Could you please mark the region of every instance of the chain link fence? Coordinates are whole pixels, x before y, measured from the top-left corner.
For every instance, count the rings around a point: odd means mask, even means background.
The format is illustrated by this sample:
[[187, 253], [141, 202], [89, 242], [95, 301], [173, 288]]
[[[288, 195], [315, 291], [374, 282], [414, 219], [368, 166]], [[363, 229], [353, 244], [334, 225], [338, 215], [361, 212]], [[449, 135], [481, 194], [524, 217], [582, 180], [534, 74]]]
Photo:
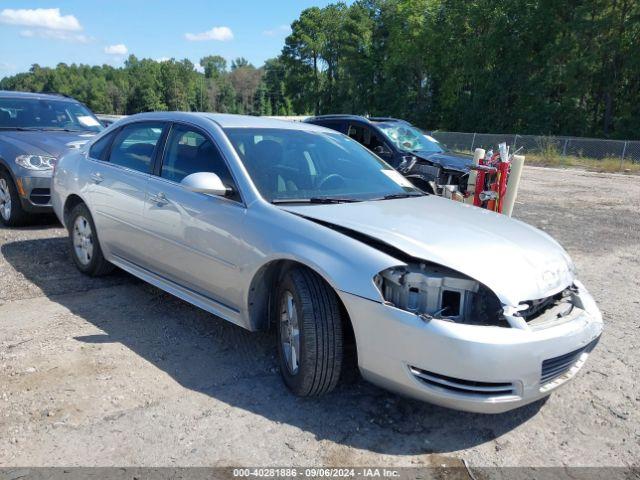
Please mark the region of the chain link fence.
[[452, 150], [465, 151], [472, 151], [476, 148], [492, 149], [495, 151], [499, 143], [505, 142], [511, 147], [512, 151], [522, 148], [521, 153], [525, 155], [580, 159], [612, 162], [617, 159], [621, 164], [640, 164], [640, 141], [613, 140], [557, 136], [542, 136], [511, 134], [492, 134], [434, 131], [430, 135]]

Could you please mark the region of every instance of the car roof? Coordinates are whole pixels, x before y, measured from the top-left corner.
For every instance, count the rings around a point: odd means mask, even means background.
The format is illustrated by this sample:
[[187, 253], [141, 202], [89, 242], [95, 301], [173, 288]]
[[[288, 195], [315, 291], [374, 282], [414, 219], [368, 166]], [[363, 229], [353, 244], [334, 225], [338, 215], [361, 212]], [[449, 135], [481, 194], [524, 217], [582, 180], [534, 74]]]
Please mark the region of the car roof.
[[79, 103], [76, 99], [62, 94], [54, 93], [25, 92], [20, 91], [16, 91], [0, 90], [0, 98], [28, 99], [43, 99], [61, 101], [69, 101]]
[[325, 115], [321, 115], [310, 117], [304, 121], [309, 122], [327, 120], [347, 120], [360, 121], [371, 124], [386, 123], [401, 123], [405, 125], [411, 125], [410, 122], [392, 117], [367, 117], [359, 115], [347, 114], [329, 114]]
[[325, 115], [319, 115], [310, 117], [304, 120], [307, 122], [312, 122], [315, 120], [333, 120], [331, 119], [340, 120], [355, 120], [362, 121], [367, 123], [370, 121], [366, 117], [358, 115], [348, 114], [327, 114]]
[[133, 121], [151, 120], [164, 121], [183, 121], [207, 119], [216, 123], [223, 128], [266, 128], [311, 131], [319, 131], [335, 133], [333, 130], [307, 123], [296, 121], [281, 120], [265, 117], [229, 114], [198, 112], [147, 112], [133, 115], [126, 117], [126, 123]]
[[406, 125], [411, 125], [411, 123], [405, 120], [392, 117], [369, 117], [369, 120], [374, 123], [386, 123], [384, 124], [400, 123]]

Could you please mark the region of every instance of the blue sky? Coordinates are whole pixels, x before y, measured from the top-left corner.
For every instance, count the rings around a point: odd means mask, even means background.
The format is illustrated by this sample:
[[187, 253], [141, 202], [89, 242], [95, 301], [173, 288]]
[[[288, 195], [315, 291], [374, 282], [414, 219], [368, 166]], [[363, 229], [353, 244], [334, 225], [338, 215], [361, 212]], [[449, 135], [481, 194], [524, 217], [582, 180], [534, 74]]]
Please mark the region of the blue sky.
[[121, 65], [126, 56], [132, 53], [139, 57], [162, 59], [174, 57], [178, 59], [187, 58], [197, 64], [199, 59], [208, 54], [218, 54], [228, 59], [243, 56], [257, 66], [280, 52], [290, 24], [304, 8], [329, 4], [331, 0], [175, 0], [169, 1], [153, 0], [68, 0], [50, 1], [0, 0], [0, 78], [27, 70], [34, 62], [44, 66], [55, 66], [58, 62]]

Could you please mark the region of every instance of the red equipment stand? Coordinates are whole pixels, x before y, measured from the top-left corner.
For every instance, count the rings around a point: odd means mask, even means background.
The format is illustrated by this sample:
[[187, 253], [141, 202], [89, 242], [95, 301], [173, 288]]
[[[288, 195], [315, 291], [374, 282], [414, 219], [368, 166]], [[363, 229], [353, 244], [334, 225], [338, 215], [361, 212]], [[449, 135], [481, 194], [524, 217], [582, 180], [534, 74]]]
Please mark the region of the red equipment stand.
[[500, 213], [502, 213], [503, 204], [503, 200], [506, 193], [507, 184], [510, 168], [510, 161], [501, 161], [500, 156], [497, 152], [489, 159], [481, 159], [478, 166], [475, 167], [477, 173], [473, 205]]

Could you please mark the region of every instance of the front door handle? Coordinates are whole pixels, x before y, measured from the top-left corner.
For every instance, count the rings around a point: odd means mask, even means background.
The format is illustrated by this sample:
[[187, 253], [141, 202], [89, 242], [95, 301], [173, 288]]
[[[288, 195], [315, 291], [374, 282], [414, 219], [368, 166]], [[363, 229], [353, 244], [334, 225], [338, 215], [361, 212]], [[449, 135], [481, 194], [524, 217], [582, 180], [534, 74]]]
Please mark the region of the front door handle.
[[159, 192], [155, 195], [150, 196], [150, 201], [155, 204], [160, 206], [168, 204], [169, 202], [166, 196], [163, 192]]
[[104, 179], [100, 173], [94, 173], [90, 175], [91, 180], [95, 183], [97, 184], [101, 183]]

